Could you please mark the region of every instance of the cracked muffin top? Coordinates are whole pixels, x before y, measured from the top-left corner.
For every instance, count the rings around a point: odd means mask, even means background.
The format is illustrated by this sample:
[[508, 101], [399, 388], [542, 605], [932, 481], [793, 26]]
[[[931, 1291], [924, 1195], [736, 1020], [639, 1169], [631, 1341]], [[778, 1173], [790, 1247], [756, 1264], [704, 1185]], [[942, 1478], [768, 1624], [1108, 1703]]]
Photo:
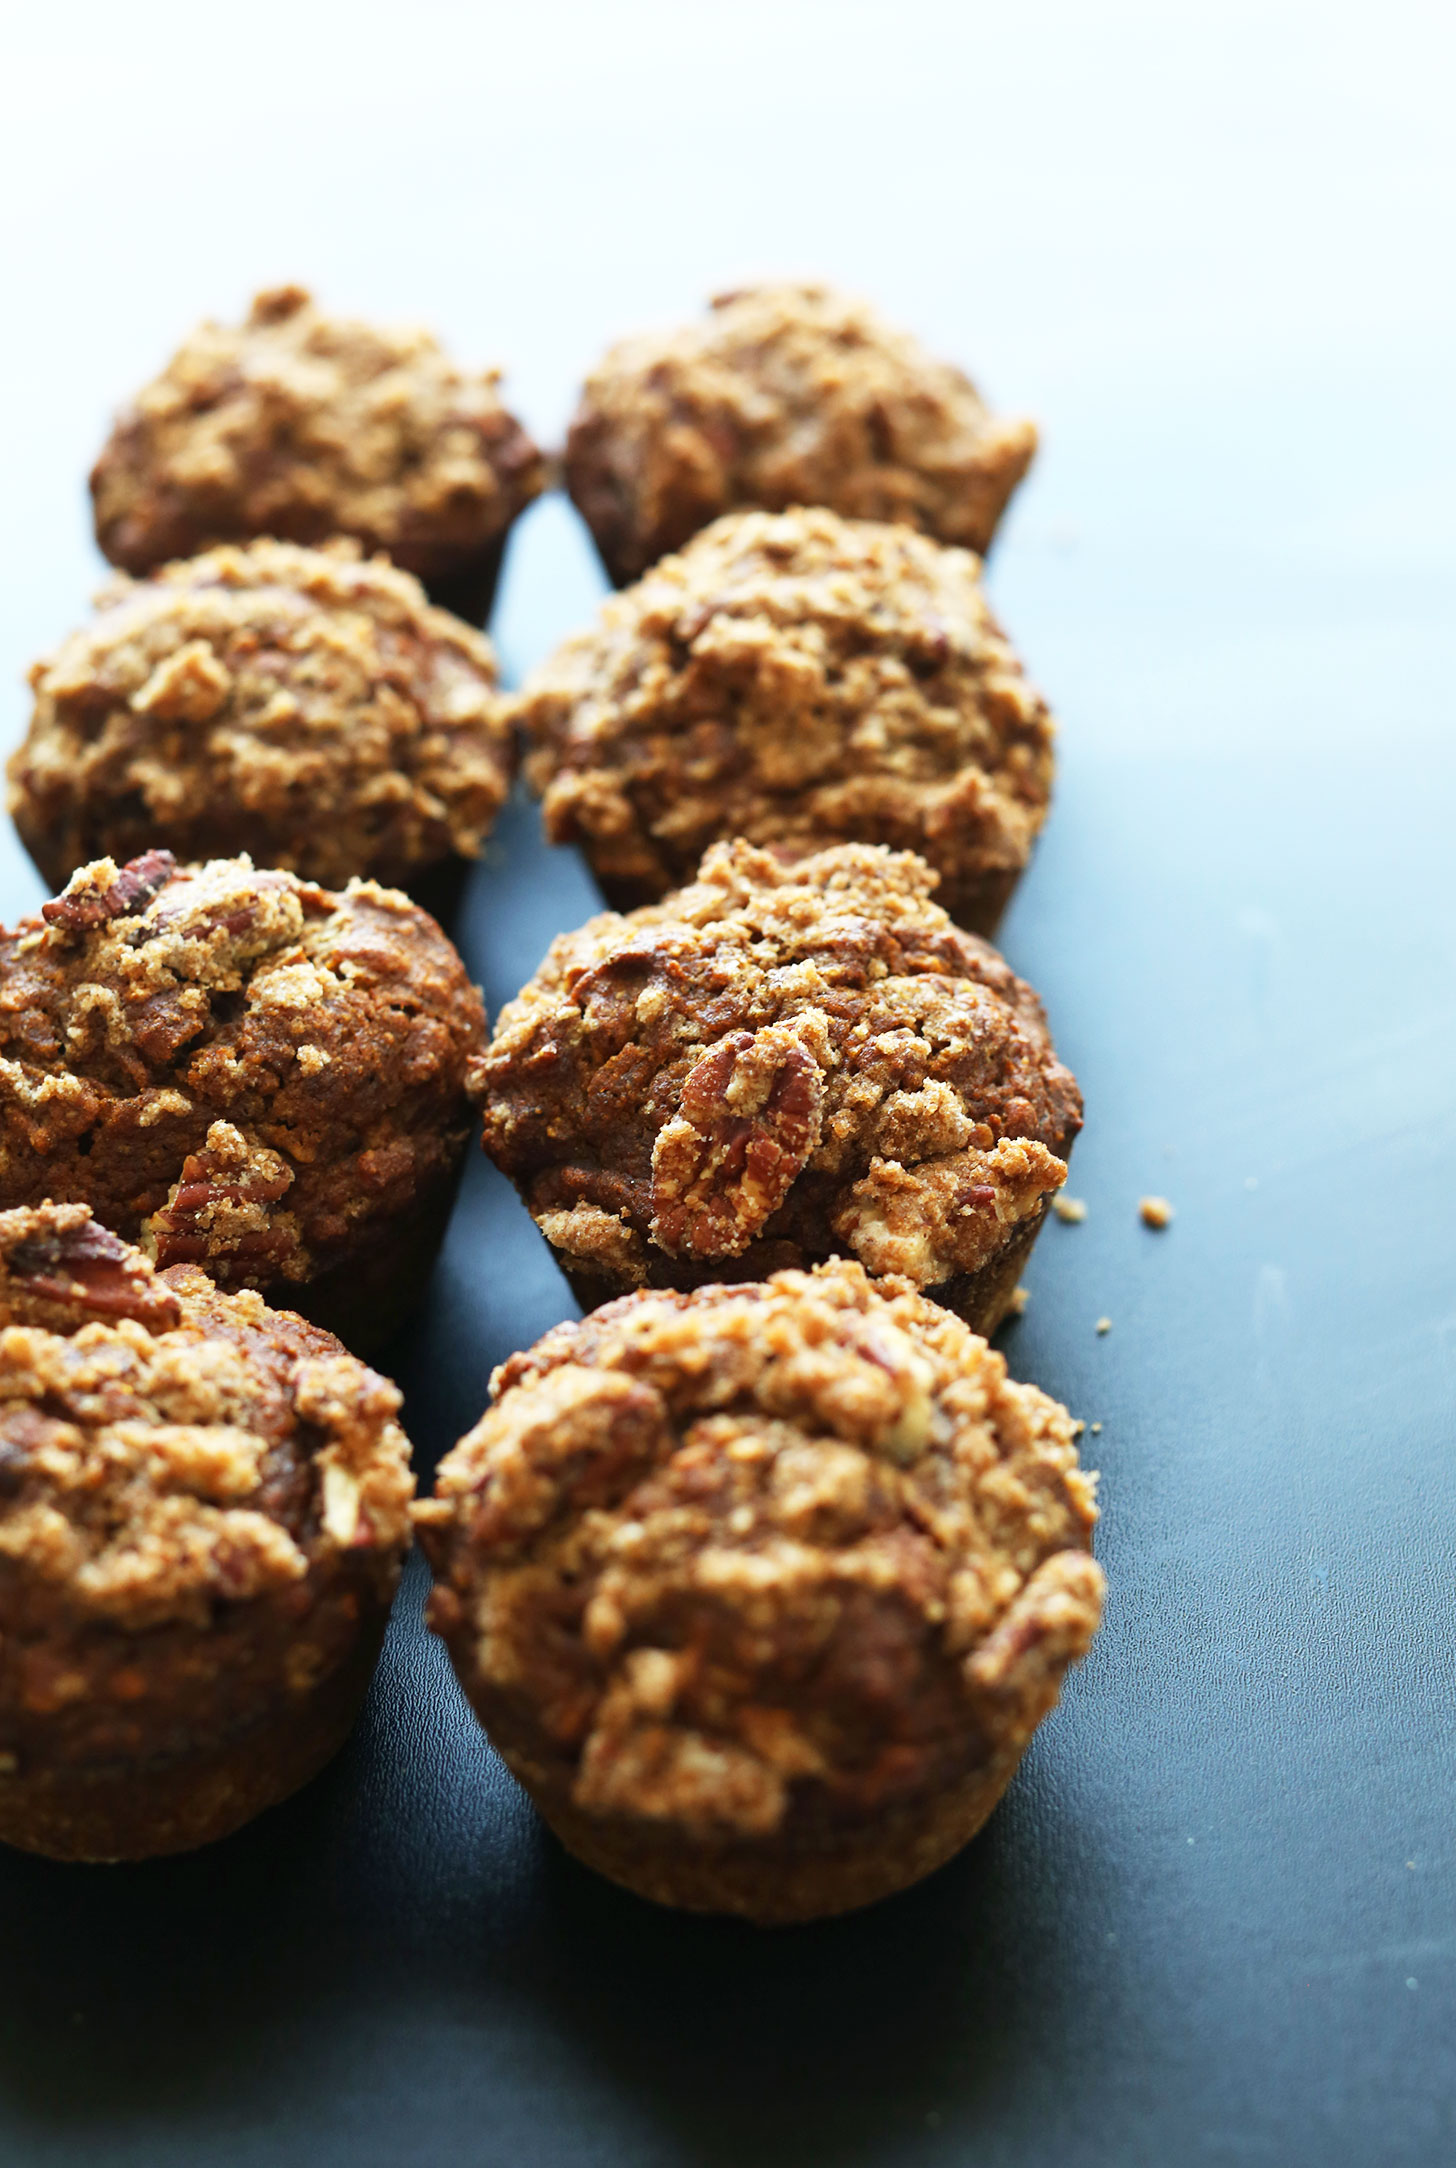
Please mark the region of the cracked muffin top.
[[638, 1286], [667, 1266], [719, 1277], [727, 1260], [757, 1271], [848, 1250], [874, 1273], [899, 1273], [926, 1289], [981, 1269], [1066, 1178], [1065, 1156], [1082, 1120], [1079, 1091], [1054, 1053], [1038, 998], [985, 942], [956, 928], [930, 896], [934, 877], [920, 859], [878, 847], [841, 845], [791, 865], [739, 841], [708, 852], [695, 885], [626, 917], [607, 913], [555, 942], [535, 979], [501, 1012], [491, 1046], [472, 1064], [468, 1090], [485, 1111], [484, 1147], [514, 1181], [566, 1268]]
[[483, 1043], [485, 1014], [456, 951], [432, 920], [402, 895], [360, 882], [335, 895], [282, 872], [255, 870], [246, 857], [181, 868], [163, 851], [120, 867], [106, 858], [79, 870], [62, 895], [0, 938], [0, 1207], [83, 1201], [116, 1233], [142, 1242], [161, 1264], [199, 1263], [222, 1284], [269, 1287], [294, 1302], [325, 1272], [348, 1272], [452, 1181], [471, 1123], [463, 1088], [467, 1059]]
[[613, 347], [587, 381], [567, 440], [567, 483], [616, 585], [625, 584], [729, 508], [825, 505], [849, 517], [906, 522], [943, 541], [985, 553], [1008, 500], [1034, 456], [1038, 436], [1032, 422], [993, 417], [968, 378], [859, 302], [817, 284], [749, 287], [715, 296], [708, 316], [671, 332], [640, 334]]
[[[8, 1637], [95, 1624], [138, 1633], [169, 1624], [211, 1625], [215, 1606], [285, 1593], [333, 1557], [398, 1557], [407, 1546], [413, 1482], [396, 1389], [302, 1319], [271, 1312], [256, 1293], [223, 1294], [199, 1271], [183, 1266], [162, 1274], [75, 1203], [0, 1212], [0, 1615]], [[22, 1665], [18, 1697], [29, 1714], [46, 1713], [44, 1664]], [[0, 1668], [0, 1705], [12, 1698], [11, 1657]], [[63, 1676], [51, 1682], [58, 1708], [66, 1704]]]
[[417, 582], [382, 561], [363, 562], [352, 542], [317, 551], [266, 540], [169, 565], [148, 581], [117, 580], [98, 596], [96, 617], [29, 673], [36, 701], [27, 738], [9, 761], [10, 807], [23, 840], [48, 882], [59, 887], [77, 865], [104, 853], [124, 860], [158, 844], [195, 859], [241, 851], [339, 886], [356, 874], [400, 883], [455, 854], [474, 857], [507, 792], [514, 757], [489, 642], [453, 617], [428, 605]]
[[415, 1507], [417, 1530], [438, 1579], [430, 1610], [508, 1763], [536, 1790], [598, 1815], [624, 1815], [695, 1836], [770, 1837], [805, 1814], [873, 1812], [1019, 1745], [1051, 1700], [1066, 1664], [1084, 1653], [1100, 1618], [1102, 1577], [1089, 1555], [1095, 1478], [1080, 1471], [1067, 1412], [1035, 1389], [1010, 1382], [1000, 1355], [901, 1280], [873, 1284], [857, 1264], [839, 1261], [752, 1285], [634, 1294], [553, 1333], [495, 1373], [490, 1410], [440, 1465], [436, 1497]]
[[218, 543], [269, 535], [311, 545], [337, 534], [351, 535], [427, 581], [441, 579], [494, 543], [545, 484], [543, 457], [498, 396], [499, 370], [467, 375], [421, 330], [389, 331], [322, 313], [301, 286], [260, 293], [240, 329], [204, 322], [119, 418], [91, 476], [97, 540], [108, 560], [136, 574]]
[[553, 841], [580, 841], [613, 904], [649, 902], [690, 876], [708, 843], [738, 835], [792, 854], [844, 839], [918, 850], [942, 875], [941, 900], [963, 921], [990, 933], [1047, 813], [1053, 770], [1053, 723], [985, 602], [976, 559], [901, 528], [843, 519], [823, 509], [729, 514], [602, 609], [596, 624], [569, 640], [529, 681], [514, 709], [534, 746], [526, 765]]

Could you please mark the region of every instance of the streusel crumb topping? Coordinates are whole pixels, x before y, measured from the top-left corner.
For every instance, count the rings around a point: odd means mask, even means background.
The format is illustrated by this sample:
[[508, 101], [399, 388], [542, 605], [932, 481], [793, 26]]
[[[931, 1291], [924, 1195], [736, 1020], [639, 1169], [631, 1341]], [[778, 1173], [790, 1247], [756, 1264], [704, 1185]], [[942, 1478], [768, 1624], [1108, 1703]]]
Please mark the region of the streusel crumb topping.
[[1089, 1555], [1094, 1479], [1079, 1469], [1069, 1416], [1039, 1391], [1010, 1382], [999, 1354], [904, 1282], [872, 1283], [857, 1264], [839, 1261], [760, 1284], [629, 1296], [551, 1334], [495, 1374], [492, 1407], [440, 1466], [436, 1498], [414, 1509], [438, 1582], [431, 1610], [487, 1720], [498, 1711], [511, 1762], [532, 1785], [566, 1787], [576, 1807], [748, 1838], [771, 1835], [806, 1789], [842, 1811], [880, 1805], [932, 1785], [1038, 1720], [1068, 1662], [1084, 1652], [1100, 1618], [1102, 1577]]
[[203, 323], [119, 419], [91, 477], [98, 541], [110, 561], [138, 573], [219, 542], [271, 535], [307, 544], [351, 534], [426, 580], [440, 577], [490, 544], [545, 485], [543, 457], [498, 397], [499, 370], [464, 374], [426, 330], [388, 330], [323, 313], [301, 286], [285, 286], [259, 295], [242, 327]]

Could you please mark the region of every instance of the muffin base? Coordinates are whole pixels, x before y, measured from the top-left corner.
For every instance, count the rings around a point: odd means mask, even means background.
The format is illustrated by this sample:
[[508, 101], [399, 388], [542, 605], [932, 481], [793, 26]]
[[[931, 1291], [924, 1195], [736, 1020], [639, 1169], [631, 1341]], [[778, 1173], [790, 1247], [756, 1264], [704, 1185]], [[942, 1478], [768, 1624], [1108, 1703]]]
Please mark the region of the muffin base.
[[913, 1885], [947, 1862], [980, 1830], [1001, 1798], [1022, 1756], [1019, 1748], [977, 1768], [932, 1795], [895, 1806], [844, 1829], [826, 1823], [789, 1841], [735, 1842], [698, 1841], [644, 1822], [593, 1817], [563, 1802], [532, 1796], [545, 1821], [571, 1856], [618, 1885], [655, 1903], [683, 1910], [736, 1916], [763, 1926], [790, 1925], [860, 1909]]
[[[651, 1254], [646, 1282], [610, 1279], [567, 1262], [557, 1251], [553, 1254], [584, 1314], [632, 1292], [641, 1284], [686, 1292], [700, 1286], [763, 1280], [781, 1269], [806, 1270], [837, 1253], [806, 1253], [793, 1243], [780, 1242], [756, 1244], [738, 1258], [716, 1260], [694, 1267], [656, 1250]], [[1011, 1310], [1016, 1289], [1049, 1207], [1044, 1202], [1040, 1210], [1017, 1227], [1007, 1242], [980, 1269], [919, 1290], [927, 1298], [954, 1312], [975, 1332], [989, 1340]]]
[[420, 1306], [452, 1212], [459, 1176], [458, 1165], [454, 1176], [440, 1183], [406, 1218], [378, 1229], [368, 1252], [302, 1284], [279, 1282], [262, 1289], [265, 1299], [275, 1308], [289, 1309], [337, 1337], [351, 1353], [366, 1358], [380, 1349]]
[[303, 1787], [335, 1755], [352, 1729], [374, 1670], [388, 1615], [387, 1608], [363, 1624], [351, 1654], [304, 1696], [289, 1698], [218, 1743], [194, 1752], [148, 1760], [43, 1768], [0, 1777], [0, 1841], [56, 1860], [99, 1863], [132, 1861], [192, 1850], [221, 1839]]
[[493, 609], [508, 533], [503, 532], [477, 554], [440, 576], [421, 581], [431, 602], [475, 627], [484, 628], [488, 623]]

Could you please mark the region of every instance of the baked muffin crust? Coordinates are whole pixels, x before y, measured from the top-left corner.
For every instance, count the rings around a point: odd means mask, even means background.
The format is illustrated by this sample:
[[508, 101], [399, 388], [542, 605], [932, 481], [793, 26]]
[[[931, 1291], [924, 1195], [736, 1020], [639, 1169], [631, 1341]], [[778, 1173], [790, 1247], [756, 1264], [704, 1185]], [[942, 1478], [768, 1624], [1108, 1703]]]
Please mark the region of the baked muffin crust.
[[378, 1272], [394, 1283], [392, 1309], [411, 1290], [410, 1245], [444, 1220], [471, 1120], [463, 1089], [466, 1062], [484, 1040], [484, 1009], [455, 951], [433, 922], [402, 895], [360, 882], [339, 896], [239, 858], [186, 869], [157, 851], [122, 868], [105, 859], [82, 869], [40, 916], [0, 935], [0, 1207], [83, 1201], [115, 1232], [143, 1243], [161, 1264], [198, 1263], [223, 1286], [255, 1286], [315, 1315], [340, 1316]]
[[608, 913], [556, 941], [536, 977], [501, 1013], [491, 1045], [471, 1066], [467, 1089], [485, 1113], [484, 1147], [517, 1186], [584, 1303], [646, 1284], [686, 1286], [714, 1278], [753, 1277], [848, 1250], [876, 1274], [902, 1274], [988, 1331], [998, 1322], [1082, 1118], [1076, 1082], [1056, 1058], [1038, 999], [987, 944], [959, 930], [930, 898], [933, 876], [921, 860], [878, 847], [840, 845], [790, 866], [739, 841], [711, 849], [692, 888], [624, 917]]
[[445, 612], [429, 607], [416, 581], [381, 561], [363, 562], [351, 542], [316, 551], [265, 540], [169, 565], [150, 580], [118, 579], [98, 596], [96, 618], [29, 673], [36, 699], [28, 736], [9, 763], [10, 807], [23, 840], [47, 881], [59, 887], [77, 865], [104, 853], [125, 860], [159, 844], [194, 860], [248, 850], [259, 860], [340, 885], [356, 874], [403, 884], [453, 856], [476, 857], [509, 786], [514, 753], [488, 641]]
[[394, 1388], [298, 1317], [272, 1313], [255, 1293], [222, 1294], [201, 1271], [183, 1266], [162, 1274], [74, 1203], [0, 1213], [0, 1836], [60, 1856], [138, 1856], [209, 1839], [295, 1786], [337, 1746], [363, 1687], [407, 1546], [413, 1481]]
[[545, 486], [543, 456], [498, 397], [499, 370], [463, 374], [425, 330], [392, 331], [322, 313], [304, 288], [292, 285], [259, 294], [241, 328], [206, 322], [193, 331], [163, 371], [119, 418], [91, 476], [97, 539], [109, 561], [137, 575], [220, 542], [270, 535], [308, 545], [350, 534], [430, 584], [447, 578], [500, 542], [513, 519]]
[[496, 1372], [489, 1411], [440, 1466], [435, 1499], [416, 1507], [417, 1528], [438, 1580], [429, 1611], [494, 1742], [572, 1849], [648, 1896], [767, 1919], [805, 1917], [881, 1895], [928, 1870], [972, 1832], [940, 1809], [973, 1797], [982, 1820], [1100, 1619], [1102, 1576], [1088, 1555], [1094, 1480], [1080, 1472], [1067, 1413], [1033, 1388], [1012, 1384], [997, 1353], [900, 1279], [876, 1283], [843, 1260], [755, 1285], [633, 1295], [555, 1332]]
[[939, 540], [983, 553], [1037, 446], [1032, 422], [992, 417], [969, 378], [887, 323], [864, 303], [817, 284], [748, 287], [715, 296], [708, 316], [671, 332], [640, 334], [613, 347], [588, 379], [568, 437], [566, 471], [570, 492], [594, 536], [611, 579], [623, 586], [725, 511], [743, 506], [825, 505], [848, 517], [907, 522]]
[[793, 855], [844, 839], [918, 850], [941, 874], [940, 901], [973, 930], [991, 933], [1045, 818], [1053, 774], [1053, 723], [986, 603], [975, 558], [898, 527], [847, 520], [825, 510], [731, 513], [603, 608], [595, 625], [572, 638], [530, 678], [516, 709], [533, 747], [526, 764], [552, 840], [580, 842], [609, 899], [619, 909], [655, 899], [691, 876], [707, 844], [737, 835]]

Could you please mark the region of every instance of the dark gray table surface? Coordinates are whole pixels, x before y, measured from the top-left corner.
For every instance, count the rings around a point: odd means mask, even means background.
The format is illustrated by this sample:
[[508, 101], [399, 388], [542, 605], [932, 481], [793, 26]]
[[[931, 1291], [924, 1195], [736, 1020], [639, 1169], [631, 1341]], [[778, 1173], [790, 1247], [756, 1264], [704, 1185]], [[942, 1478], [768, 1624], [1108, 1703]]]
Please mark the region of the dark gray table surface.
[[[84, 1870], [0, 1857], [0, 2159], [19, 2168], [550, 2163], [1122, 2168], [1122, 2163], [1443, 2164], [1456, 2157], [1456, 1487], [1453, 534], [1451, 30], [1436, 7], [1045, 5], [570, 6], [208, 10], [147, 4], [11, 13], [0, 196], [7, 555], [0, 605], [3, 683], [79, 617], [97, 573], [80, 486], [109, 409], [204, 309], [237, 313], [252, 283], [306, 275], [337, 304], [435, 321], [464, 355], [504, 355], [528, 419], [559, 432], [577, 376], [605, 339], [753, 270], [818, 270], [866, 289], [1047, 424], [1047, 445], [991, 571], [997, 603], [1064, 724], [1056, 811], [1002, 938], [1044, 997], [1089, 1109], [1071, 1180], [1090, 1217], [1044, 1234], [1008, 1359], [1101, 1428], [1107, 1625], [984, 1836], [920, 1890], [847, 1921], [771, 1935], [661, 1914], [598, 1883], [546, 1841], [476, 1730], [420, 1617], [422, 1574], [410, 1572], [366, 1716], [338, 1764], [302, 1796], [206, 1854], [136, 1869]], [[567, 1293], [513, 1195], [477, 1157], [418, 1326], [392, 1351], [423, 1468], [479, 1413], [491, 1365], [569, 1311]], [[585, 875], [516, 804], [468, 892], [459, 938], [493, 1009], [594, 901]], [[496, 632], [517, 672], [590, 608], [601, 586], [569, 509], [534, 511], [514, 544]], [[41, 893], [9, 836], [0, 841], [0, 905], [9, 919]], [[1144, 1191], [1177, 1205], [1162, 1237], [1137, 1224]]]

